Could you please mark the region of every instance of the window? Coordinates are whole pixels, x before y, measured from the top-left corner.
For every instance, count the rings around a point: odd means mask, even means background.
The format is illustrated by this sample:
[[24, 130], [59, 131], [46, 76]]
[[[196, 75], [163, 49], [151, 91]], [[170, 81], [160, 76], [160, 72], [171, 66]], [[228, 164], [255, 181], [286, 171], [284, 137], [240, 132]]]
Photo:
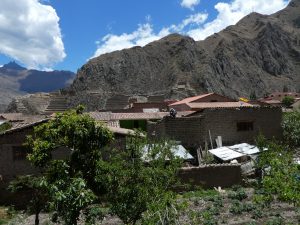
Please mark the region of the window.
[[21, 160], [26, 160], [27, 152], [28, 154], [26, 147], [22, 146], [12, 146], [13, 155], [13, 159], [14, 161]]
[[219, 102], [216, 100], [210, 100], [210, 102]]
[[237, 131], [252, 131], [253, 129], [253, 122], [237, 122]]

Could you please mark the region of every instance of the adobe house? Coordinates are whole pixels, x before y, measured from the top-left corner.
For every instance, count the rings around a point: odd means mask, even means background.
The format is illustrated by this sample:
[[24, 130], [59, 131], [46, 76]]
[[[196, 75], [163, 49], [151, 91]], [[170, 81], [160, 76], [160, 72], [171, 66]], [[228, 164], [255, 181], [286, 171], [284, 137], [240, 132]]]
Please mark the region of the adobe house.
[[[133, 113], [129, 112], [127, 113], [99, 112], [89, 112], [88, 114], [93, 118], [98, 121], [105, 122], [108, 126], [124, 128], [125, 129], [140, 129], [143, 131], [147, 131], [148, 129], [148, 122], [151, 121], [153, 122], [158, 121], [171, 114], [168, 112], [139, 112]], [[189, 111], [187, 112], [178, 112], [177, 116], [179, 117], [182, 116], [187, 115], [194, 112]]]
[[282, 101], [286, 96], [293, 97], [297, 102], [300, 98], [300, 93], [294, 92], [275, 92], [263, 98], [259, 99], [259, 101], [265, 103], [269, 104], [273, 106], [282, 106]]
[[[38, 172], [29, 162], [26, 158], [28, 151], [23, 145], [26, 140], [27, 136], [33, 133], [34, 127], [43, 123], [47, 122], [51, 118], [44, 118], [42, 119], [38, 116], [24, 116], [21, 121], [22, 115], [9, 115], [6, 117], [14, 118], [18, 117], [19, 121], [12, 122], [12, 128], [4, 132], [0, 133], [0, 174], [1, 176], [0, 185], [9, 182], [17, 176], [22, 175], [34, 174]], [[120, 128], [107, 126], [109, 130], [114, 133], [115, 139], [116, 139], [115, 146], [123, 146], [125, 142], [126, 136], [131, 135], [135, 132], [131, 130]], [[71, 152], [66, 148], [62, 147], [53, 152], [53, 157], [57, 159], [66, 158]]]
[[282, 113], [281, 108], [277, 107], [249, 107], [242, 106], [238, 107], [229, 107], [207, 108], [186, 116], [179, 118], [166, 117], [160, 121], [156, 123], [149, 124], [148, 134], [154, 137], [167, 137], [177, 141], [181, 141], [184, 146], [191, 148], [197, 148], [200, 146], [204, 147], [205, 142], [209, 144], [209, 148], [211, 148], [210, 140], [211, 138], [215, 148], [216, 146], [215, 139], [219, 136], [221, 136], [223, 141], [223, 145], [228, 145], [246, 142], [247, 143], [254, 143], [256, 138], [260, 133], [269, 139], [273, 138], [280, 139], [282, 138], [282, 127], [281, 129]]

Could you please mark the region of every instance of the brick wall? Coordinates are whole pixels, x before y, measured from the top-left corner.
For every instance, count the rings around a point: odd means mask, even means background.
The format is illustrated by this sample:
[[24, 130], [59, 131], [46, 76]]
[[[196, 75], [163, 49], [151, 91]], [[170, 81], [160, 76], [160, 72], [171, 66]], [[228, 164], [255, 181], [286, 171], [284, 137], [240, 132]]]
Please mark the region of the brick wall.
[[234, 185], [240, 184], [242, 180], [241, 172], [241, 168], [240, 164], [213, 164], [209, 165], [205, 165], [198, 167], [190, 167], [183, 168], [179, 171], [178, 175], [183, 184], [189, 184], [193, 186], [200, 186], [206, 188], [219, 187], [230, 187]]

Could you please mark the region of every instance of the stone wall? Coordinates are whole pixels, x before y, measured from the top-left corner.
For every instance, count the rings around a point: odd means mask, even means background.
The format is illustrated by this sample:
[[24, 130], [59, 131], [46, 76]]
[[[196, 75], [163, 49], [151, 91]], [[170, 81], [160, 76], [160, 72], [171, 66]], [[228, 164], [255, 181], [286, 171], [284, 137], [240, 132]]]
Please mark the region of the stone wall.
[[199, 167], [189, 167], [183, 168], [179, 171], [178, 175], [183, 184], [186, 184], [194, 186], [200, 186], [205, 188], [222, 187], [232, 187], [230, 186], [241, 184], [242, 179], [241, 172], [241, 164], [212, 164], [210, 165], [203, 165]]

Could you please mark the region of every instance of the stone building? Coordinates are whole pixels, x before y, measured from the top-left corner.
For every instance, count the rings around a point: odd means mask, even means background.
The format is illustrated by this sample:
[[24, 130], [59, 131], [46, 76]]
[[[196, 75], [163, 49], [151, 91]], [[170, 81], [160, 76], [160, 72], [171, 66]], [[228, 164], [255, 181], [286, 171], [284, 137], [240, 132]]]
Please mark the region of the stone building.
[[148, 125], [148, 134], [154, 137], [167, 137], [182, 142], [182, 144], [188, 147], [195, 147], [204, 146], [205, 142], [211, 145], [210, 140], [211, 138], [215, 148], [216, 145], [214, 140], [221, 135], [224, 145], [228, 145], [246, 142], [249, 143], [254, 143], [255, 139], [260, 133], [269, 139], [273, 138], [280, 139], [282, 138], [282, 127], [281, 129], [282, 112], [280, 108], [276, 107], [237, 107], [235, 108], [208, 108], [183, 117], [177, 118], [167, 117], [156, 123], [152, 123]]

